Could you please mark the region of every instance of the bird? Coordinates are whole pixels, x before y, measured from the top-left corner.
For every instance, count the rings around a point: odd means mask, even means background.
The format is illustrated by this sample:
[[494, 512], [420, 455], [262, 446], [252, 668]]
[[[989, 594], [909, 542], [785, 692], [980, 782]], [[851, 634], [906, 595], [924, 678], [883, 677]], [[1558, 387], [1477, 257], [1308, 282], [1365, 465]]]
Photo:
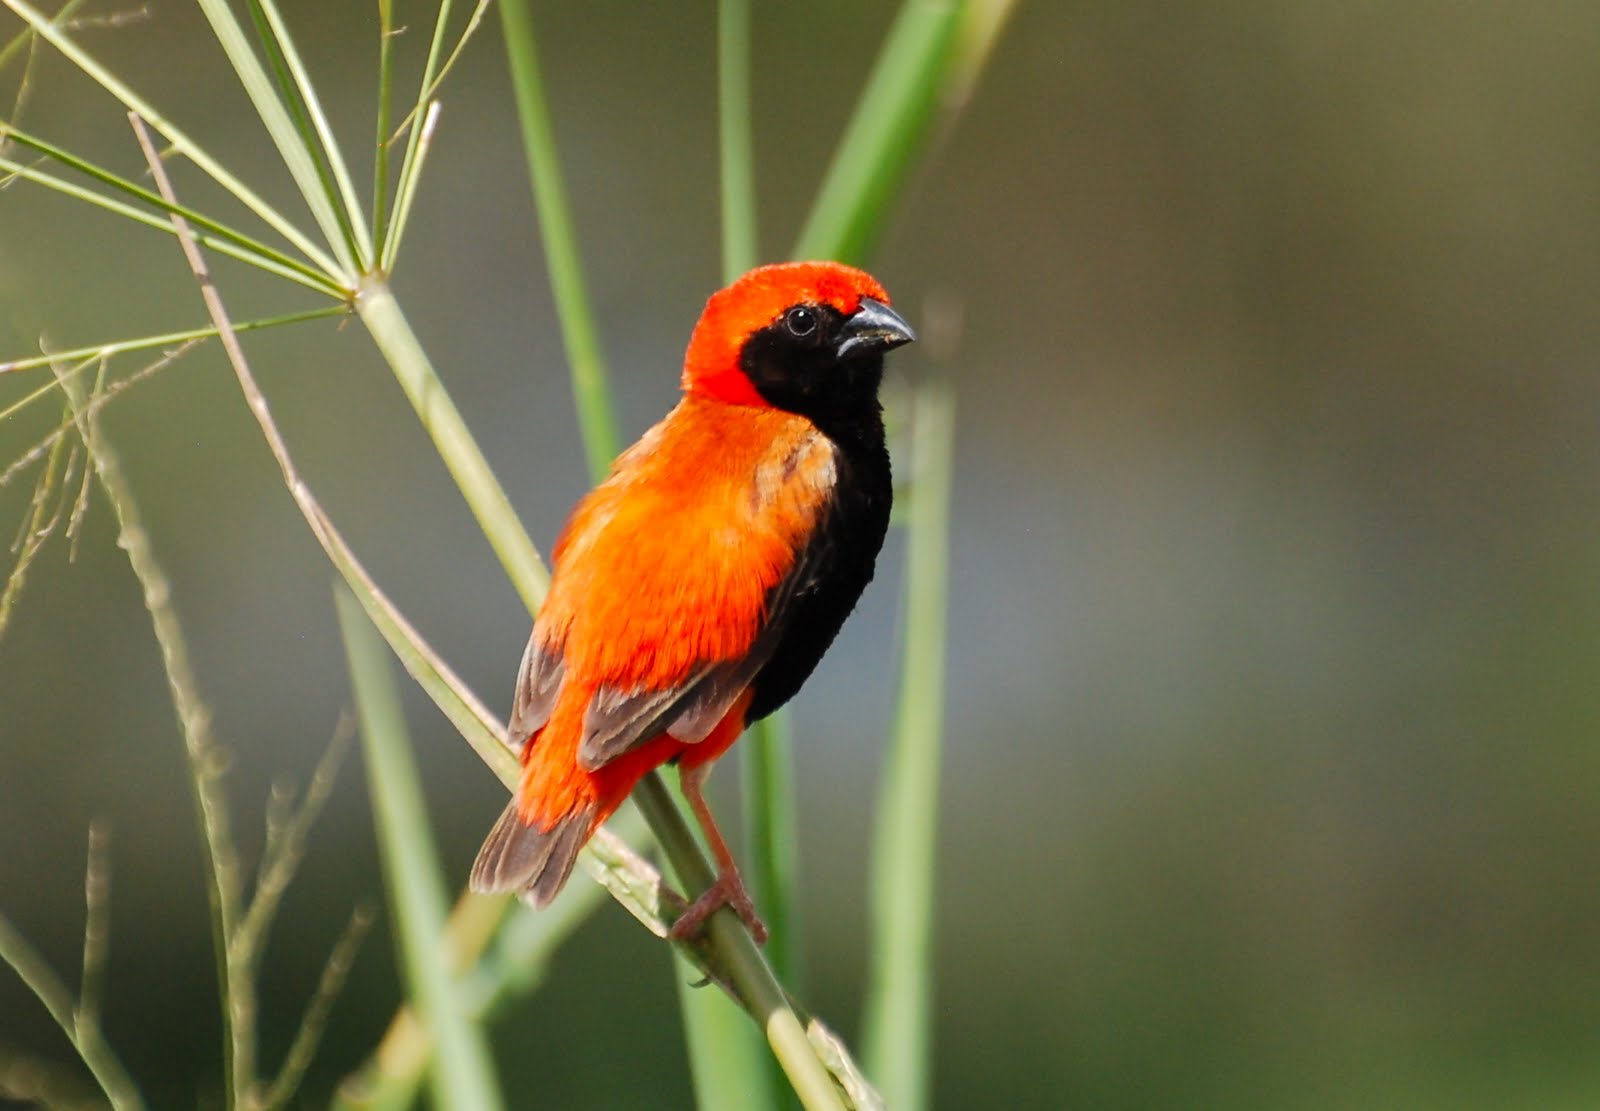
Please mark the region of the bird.
[[471, 886], [482, 893], [513, 892], [540, 908], [563, 890], [582, 847], [646, 774], [668, 763], [678, 766], [683, 793], [717, 862], [717, 878], [672, 925], [671, 937], [694, 937], [714, 910], [730, 906], [761, 943], [767, 934], [702, 791], [709, 769], [747, 727], [785, 704], [810, 676], [869, 583], [888, 528], [894, 488], [879, 395], [885, 353], [916, 338], [879, 283], [864, 271], [837, 262], [795, 262], [758, 266], [710, 297], [689, 339], [676, 406], [616, 459], [607, 477], [574, 507], [552, 551], [553, 577], [518, 670], [507, 739], [520, 750], [522, 772], [514, 797], [488, 835], [471, 871]]

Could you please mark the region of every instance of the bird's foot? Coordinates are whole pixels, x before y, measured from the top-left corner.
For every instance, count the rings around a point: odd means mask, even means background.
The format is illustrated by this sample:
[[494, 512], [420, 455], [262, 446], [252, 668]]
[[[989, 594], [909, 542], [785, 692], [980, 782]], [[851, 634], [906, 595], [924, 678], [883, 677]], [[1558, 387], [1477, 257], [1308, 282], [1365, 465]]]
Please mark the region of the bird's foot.
[[737, 872], [723, 872], [707, 891], [702, 893], [672, 925], [669, 936], [674, 940], [685, 941], [698, 934], [711, 914], [725, 906], [733, 910], [745, 925], [758, 945], [764, 945], [768, 937], [767, 928], [755, 911], [754, 904]]

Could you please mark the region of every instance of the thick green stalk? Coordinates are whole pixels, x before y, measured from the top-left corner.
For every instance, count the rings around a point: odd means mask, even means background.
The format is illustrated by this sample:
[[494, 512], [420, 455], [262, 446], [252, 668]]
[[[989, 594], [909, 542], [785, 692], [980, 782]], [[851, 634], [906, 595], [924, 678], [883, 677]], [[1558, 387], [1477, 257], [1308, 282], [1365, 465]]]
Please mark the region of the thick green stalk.
[[916, 1111], [929, 1105], [933, 906], [946, 632], [949, 512], [954, 403], [948, 384], [938, 383], [920, 391], [915, 409], [906, 583], [907, 608], [904, 661], [897, 724], [880, 802], [872, 869], [873, 942], [864, 1039], [866, 1065], [890, 1108]]
[[503, 0], [499, 3], [509, 65], [541, 230], [548, 270], [570, 370], [583, 441], [591, 475], [603, 475], [622, 446], [609, 397], [608, 375], [584, 280], [581, 261], [539, 69], [533, 25], [526, 0]]
[[355, 307], [416, 411], [520, 596], [531, 612], [537, 610], [548, 586], [548, 575], [534, 545], [423, 350], [387, 284], [379, 276], [370, 275], [362, 280]]

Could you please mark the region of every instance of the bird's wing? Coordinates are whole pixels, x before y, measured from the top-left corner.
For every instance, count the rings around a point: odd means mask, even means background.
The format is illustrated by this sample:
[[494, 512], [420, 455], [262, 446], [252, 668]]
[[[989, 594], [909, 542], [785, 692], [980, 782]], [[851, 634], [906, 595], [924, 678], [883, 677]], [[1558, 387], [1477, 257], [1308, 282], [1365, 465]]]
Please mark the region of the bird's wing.
[[536, 629], [530, 638], [519, 668], [508, 730], [508, 738], [513, 748], [519, 748], [550, 719], [565, 671], [564, 663], [560, 651], [546, 651]]
[[813, 546], [807, 544], [782, 580], [769, 591], [764, 619], [744, 655], [701, 667], [681, 682], [665, 689], [626, 691], [604, 686], [597, 690], [585, 711], [583, 736], [578, 749], [578, 763], [592, 772], [637, 746], [665, 732], [683, 743], [697, 743], [709, 736], [771, 658], [790, 623], [794, 602], [814, 582], [818, 560]]

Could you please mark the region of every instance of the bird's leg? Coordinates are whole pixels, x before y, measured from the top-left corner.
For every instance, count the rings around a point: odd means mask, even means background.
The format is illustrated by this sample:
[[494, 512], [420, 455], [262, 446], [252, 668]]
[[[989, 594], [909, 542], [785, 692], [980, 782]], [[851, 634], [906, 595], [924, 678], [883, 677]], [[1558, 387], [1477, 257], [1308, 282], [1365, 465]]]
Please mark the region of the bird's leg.
[[670, 933], [675, 940], [684, 940], [695, 935], [710, 915], [724, 906], [731, 908], [745, 924], [758, 944], [765, 944], [769, 931], [756, 913], [753, 902], [742, 880], [735, 862], [703, 796], [702, 787], [710, 767], [708, 763], [681, 770], [680, 778], [683, 793], [709, 843], [718, 864], [718, 877], [673, 924]]

